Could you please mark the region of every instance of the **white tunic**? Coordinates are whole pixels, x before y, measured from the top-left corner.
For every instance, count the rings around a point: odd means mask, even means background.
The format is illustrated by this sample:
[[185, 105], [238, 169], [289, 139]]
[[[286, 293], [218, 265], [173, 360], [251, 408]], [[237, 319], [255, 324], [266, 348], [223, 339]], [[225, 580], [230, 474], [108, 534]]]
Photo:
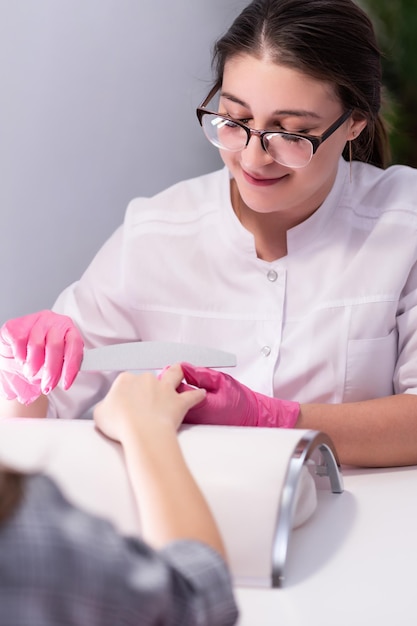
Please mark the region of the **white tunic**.
[[[67, 288], [58, 299], [53, 310], [70, 315], [84, 336], [86, 347], [137, 340], [163, 340], [202, 344], [237, 353], [238, 367], [228, 372], [255, 390], [295, 401], [337, 403], [370, 399], [400, 393], [417, 393], [417, 171], [401, 165], [382, 170], [363, 163], [353, 163], [350, 181], [349, 164], [341, 159], [335, 185], [324, 203], [311, 217], [288, 232], [288, 255], [272, 263], [257, 259], [253, 236], [242, 226], [231, 207], [228, 169], [179, 183], [151, 198], [136, 198], [129, 204], [123, 225], [110, 237], [79, 281]], [[114, 375], [81, 372], [68, 393], [59, 388], [50, 394], [49, 416], [78, 417], [104, 395]]]

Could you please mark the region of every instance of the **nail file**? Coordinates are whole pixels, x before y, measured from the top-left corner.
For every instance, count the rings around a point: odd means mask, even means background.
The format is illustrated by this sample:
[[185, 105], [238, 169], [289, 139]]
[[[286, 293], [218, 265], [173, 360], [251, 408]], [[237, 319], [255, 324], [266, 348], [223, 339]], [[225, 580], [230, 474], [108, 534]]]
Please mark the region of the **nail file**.
[[85, 350], [81, 367], [81, 371], [114, 371], [137, 370], [157, 370], [178, 362], [188, 362], [196, 366], [216, 368], [236, 366], [236, 354], [200, 345], [171, 342], [155, 341], [141, 341], [109, 345]]

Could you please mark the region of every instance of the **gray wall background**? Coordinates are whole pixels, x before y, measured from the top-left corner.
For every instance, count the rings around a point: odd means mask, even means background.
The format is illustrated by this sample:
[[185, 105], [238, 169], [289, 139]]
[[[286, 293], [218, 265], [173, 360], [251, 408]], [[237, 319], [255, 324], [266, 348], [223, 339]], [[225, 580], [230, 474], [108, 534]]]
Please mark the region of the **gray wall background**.
[[121, 222], [129, 199], [139, 195], [151, 195], [176, 181], [216, 169], [221, 163], [219, 156], [202, 135], [194, 111], [211, 83], [211, 45], [246, 4], [246, 0], [0, 0], [0, 212], [0, 321], [51, 306], [60, 291], [79, 277], [101, 245]]

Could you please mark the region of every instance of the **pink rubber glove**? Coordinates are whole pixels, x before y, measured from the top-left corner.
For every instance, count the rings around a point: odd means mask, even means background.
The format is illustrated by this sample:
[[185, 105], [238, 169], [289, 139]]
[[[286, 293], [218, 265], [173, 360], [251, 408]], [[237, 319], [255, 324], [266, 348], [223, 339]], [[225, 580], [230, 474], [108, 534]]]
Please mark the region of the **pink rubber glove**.
[[207, 393], [206, 398], [199, 404], [189, 410], [183, 422], [188, 423], [265, 427], [293, 428], [297, 421], [300, 409], [299, 403], [270, 397], [253, 391], [230, 376], [221, 372], [212, 369], [196, 367], [187, 363], [181, 363], [182, 368], [186, 382], [193, 386], [206, 389]]
[[8, 400], [16, 399], [23, 404], [29, 404], [42, 394], [48, 394], [58, 383], [62, 375], [64, 389], [69, 389], [79, 370], [83, 355], [83, 341], [80, 333], [70, 318], [47, 310], [32, 314], [10, 320], [0, 328], [0, 394]]

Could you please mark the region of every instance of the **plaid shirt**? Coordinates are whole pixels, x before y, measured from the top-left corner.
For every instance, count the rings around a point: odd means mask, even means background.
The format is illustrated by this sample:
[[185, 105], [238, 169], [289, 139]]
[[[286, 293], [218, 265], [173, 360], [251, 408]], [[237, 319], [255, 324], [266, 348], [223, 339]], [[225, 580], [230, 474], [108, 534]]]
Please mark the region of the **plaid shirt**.
[[42, 475], [27, 477], [25, 496], [19, 507], [0, 529], [0, 626], [109, 626], [186, 625], [211, 626], [236, 624], [237, 610], [233, 597], [231, 581], [225, 565], [219, 555], [203, 544], [191, 541], [177, 541], [157, 553], [138, 538], [122, 537], [109, 522], [81, 511], [68, 502], [52, 480]]

